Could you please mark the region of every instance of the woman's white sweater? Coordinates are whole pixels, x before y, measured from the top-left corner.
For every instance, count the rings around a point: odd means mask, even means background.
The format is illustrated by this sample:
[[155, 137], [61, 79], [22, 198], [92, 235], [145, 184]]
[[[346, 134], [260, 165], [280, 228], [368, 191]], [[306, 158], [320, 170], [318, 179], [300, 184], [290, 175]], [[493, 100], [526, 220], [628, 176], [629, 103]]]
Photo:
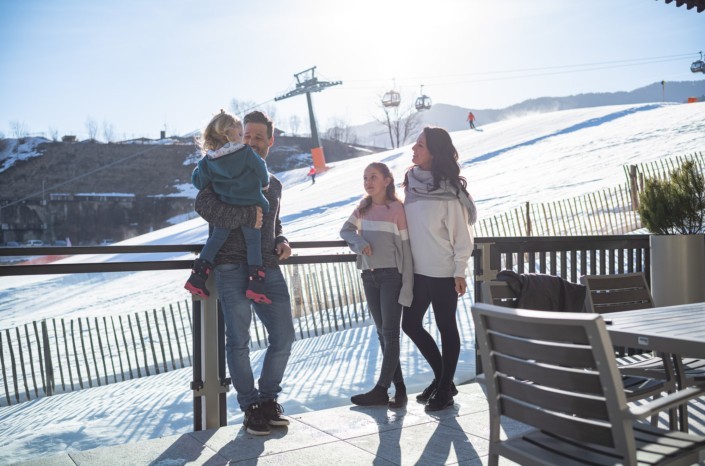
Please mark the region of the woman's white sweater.
[[405, 209], [415, 273], [431, 277], [466, 277], [468, 262], [472, 254], [474, 241], [472, 228], [468, 223], [468, 211], [458, 199], [444, 200], [418, 198], [411, 202], [405, 203]]

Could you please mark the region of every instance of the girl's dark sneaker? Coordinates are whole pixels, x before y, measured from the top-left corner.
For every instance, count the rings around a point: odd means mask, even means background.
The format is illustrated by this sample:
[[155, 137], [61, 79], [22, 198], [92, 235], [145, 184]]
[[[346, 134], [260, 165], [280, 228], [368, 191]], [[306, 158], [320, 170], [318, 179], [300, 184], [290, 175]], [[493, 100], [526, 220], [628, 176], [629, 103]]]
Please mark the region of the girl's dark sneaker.
[[407, 392], [405, 383], [403, 382], [394, 382], [395, 390], [395, 395], [389, 399], [389, 408], [402, 408], [406, 406], [408, 402]]
[[361, 406], [387, 406], [389, 402], [389, 397], [386, 388], [379, 385], [376, 385], [372, 390], [366, 393], [357, 395], [351, 397], [351, 402], [356, 405]]
[[408, 397], [406, 392], [401, 392], [397, 391], [393, 397], [389, 399], [389, 408], [402, 408], [406, 406], [408, 402]]
[[191, 274], [184, 287], [188, 291], [193, 294], [205, 298], [207, 298], [210, 294], [206, 286], [206, 282], [213, 267], [208, 261], [199, 258], [195, 260], [192, 267]]
[[264, 267], [260, 266], [249, 266], [249, 277], [248, 288], [246, 292], [246, 297], [257, 303], [271, 304], [272, 301], [265, 295], [265, 276], [266, 276]]

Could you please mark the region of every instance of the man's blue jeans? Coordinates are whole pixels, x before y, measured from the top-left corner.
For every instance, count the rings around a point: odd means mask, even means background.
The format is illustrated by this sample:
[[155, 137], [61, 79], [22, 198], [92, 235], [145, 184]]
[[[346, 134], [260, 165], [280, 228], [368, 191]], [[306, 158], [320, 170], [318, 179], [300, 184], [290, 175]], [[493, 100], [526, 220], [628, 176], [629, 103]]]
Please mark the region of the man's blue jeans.
[[[249, 278], [247, 264], [222, 264], [215, 267], [215, 276], [224, 317], [226, 354], [229, 371], [241, 410], [246, 410], [251, 404], [266, 400], [276, 399], [281, 390], [280, 384], [288, 361], [295, 336], [292, 318], [289, 292], [281, 270], [277, 268], [266, 268], [265, 285], [268, 297], [272, 300], [272, 304], [255, 304], [245, 296]], [[252, 316], [251, 305], [266, 329], [268, 336], [268, 343], [258, 384], [256, 389], [249, 357], [250, 327]]]
[[400, 364], [400, 325], [402, 314], [402, 307], [398, 302], [400, 292], [402, 285], [402, 277], [396, 268], [382, 268], [380, 269], [362, 271], [361, 276], [370, 314], [371, 314], [375, 323], [383, 355], [380, 373], [377, 384], [389, 388], [392, 382], [396, 384], [403, 383], [403, 376]]

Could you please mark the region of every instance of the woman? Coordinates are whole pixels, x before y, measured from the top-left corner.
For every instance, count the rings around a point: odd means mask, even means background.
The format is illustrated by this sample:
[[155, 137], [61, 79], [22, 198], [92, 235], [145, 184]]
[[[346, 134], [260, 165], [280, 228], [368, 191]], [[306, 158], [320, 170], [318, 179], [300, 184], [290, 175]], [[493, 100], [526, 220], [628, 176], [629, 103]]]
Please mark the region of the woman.
[[[425, 403], [427, 411], [436, 411], [453, 405], [456, 392], [453, 380], [460, 352], [460, 340], [456, 319], [457, 300], [467, 291], [466, 275], [467, 265], [473, 251], [473, 237], [471, 225], [476, 221], [475, 205], [467, 190], [467, 182], [460, 174], [457, 152], [447, 131], [437, 127], [425, 127], [413, 147], [413, 166], [406, 172], [403, 184], [405, 191], [405, 207], [414, 267], [413, 301], [410, 308], [404, 308], [402, 329], [416, 345], [433, 370], [435, 378], [425, 390], [417, 397], [417, 401]], [[433, 337], [423, 328], [423, 318], [429, 306], [433, 306], [434, 317], [441, 336], [442, 354]]]

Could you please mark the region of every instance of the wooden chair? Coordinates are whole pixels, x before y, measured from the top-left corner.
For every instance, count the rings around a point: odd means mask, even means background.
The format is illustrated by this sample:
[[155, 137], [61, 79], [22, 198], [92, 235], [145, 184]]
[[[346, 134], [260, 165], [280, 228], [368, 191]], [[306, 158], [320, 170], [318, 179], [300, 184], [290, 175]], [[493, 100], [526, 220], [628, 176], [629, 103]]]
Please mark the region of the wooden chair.
[[601, 314], [612, 312], [653, 308], [654, 303], [643, 272], [634, 273], [607, 275], [587, 275], [580, 277], [581, 283], [586, 286], [586, 307], [589, 311]]
[[[592, 313], [562, 313], [509, 308], [477, 303], [472, 310], [486, 376], [487, 395], [489, 404], [490, 438], [489, 465], [497, 465], [500, 455], [522, 465], [637, 465], [694, 464], [705, 460], [705, 438], [651, 426], [642, 420], [655, 413], [703, 395], [705, 387], [691, 387], [636, 406], [628, 405], [609, 335], [601, 315]], [[500, 417], [505, 416], [535, 428], [518, 436], [501, 440]]]
[[482, 302], [504, 307], [517, 308], [518, 297], [511, 289], [506, 282], [496, 280], [494, 281], [485, 281], [481, 283], [482, 297]]
[[[638, 273], [603, 275], [587, 275], [580, 278], [581, 283], [586, 286], [586, 308], [590, 311], [602, 314], [613, 312], [653, 308], [654, 302], [644, 274]], [[678, 356], [648, 353], [650, 354], [630, 358], [618, 359], [618, 364], [622, 373], [631, 375], [656, 378], [666, 381], [668, 386], [672, 380], [673, 386], [669, 391], [700, 383], [705, 382], [705, 361], [693, 358], [682, 359]], [[684, 409], [680, 411], [681, 430], [687, 431], [687, 416]], [[674, 374], [674, 365], [678, 367]]]
[[[643, 374], [623, 374], [623, 378], [622, 383], [624, 387], [628, 402], [659, 396], [664, 392], [675, 390], [675, 383], [672, 379], [668, 380], [660, 376], [656, 378], [646, 376]], [[482, 294], [482, 301], [487, 304], [497, 305], [504, 307], [517, 308], [518, 297], [505, 281], [486, 281], [481, 284]], [[670, 413], [670, 421], [675, 425], [675, 412]], [[655, 415], [652, 421], [655, 425], [658, 421], [658, 415]], [[482, 377], [477, 380], [482, 382]], [[480, 359], [479, 363], [481, 366], [482, 362]]]

